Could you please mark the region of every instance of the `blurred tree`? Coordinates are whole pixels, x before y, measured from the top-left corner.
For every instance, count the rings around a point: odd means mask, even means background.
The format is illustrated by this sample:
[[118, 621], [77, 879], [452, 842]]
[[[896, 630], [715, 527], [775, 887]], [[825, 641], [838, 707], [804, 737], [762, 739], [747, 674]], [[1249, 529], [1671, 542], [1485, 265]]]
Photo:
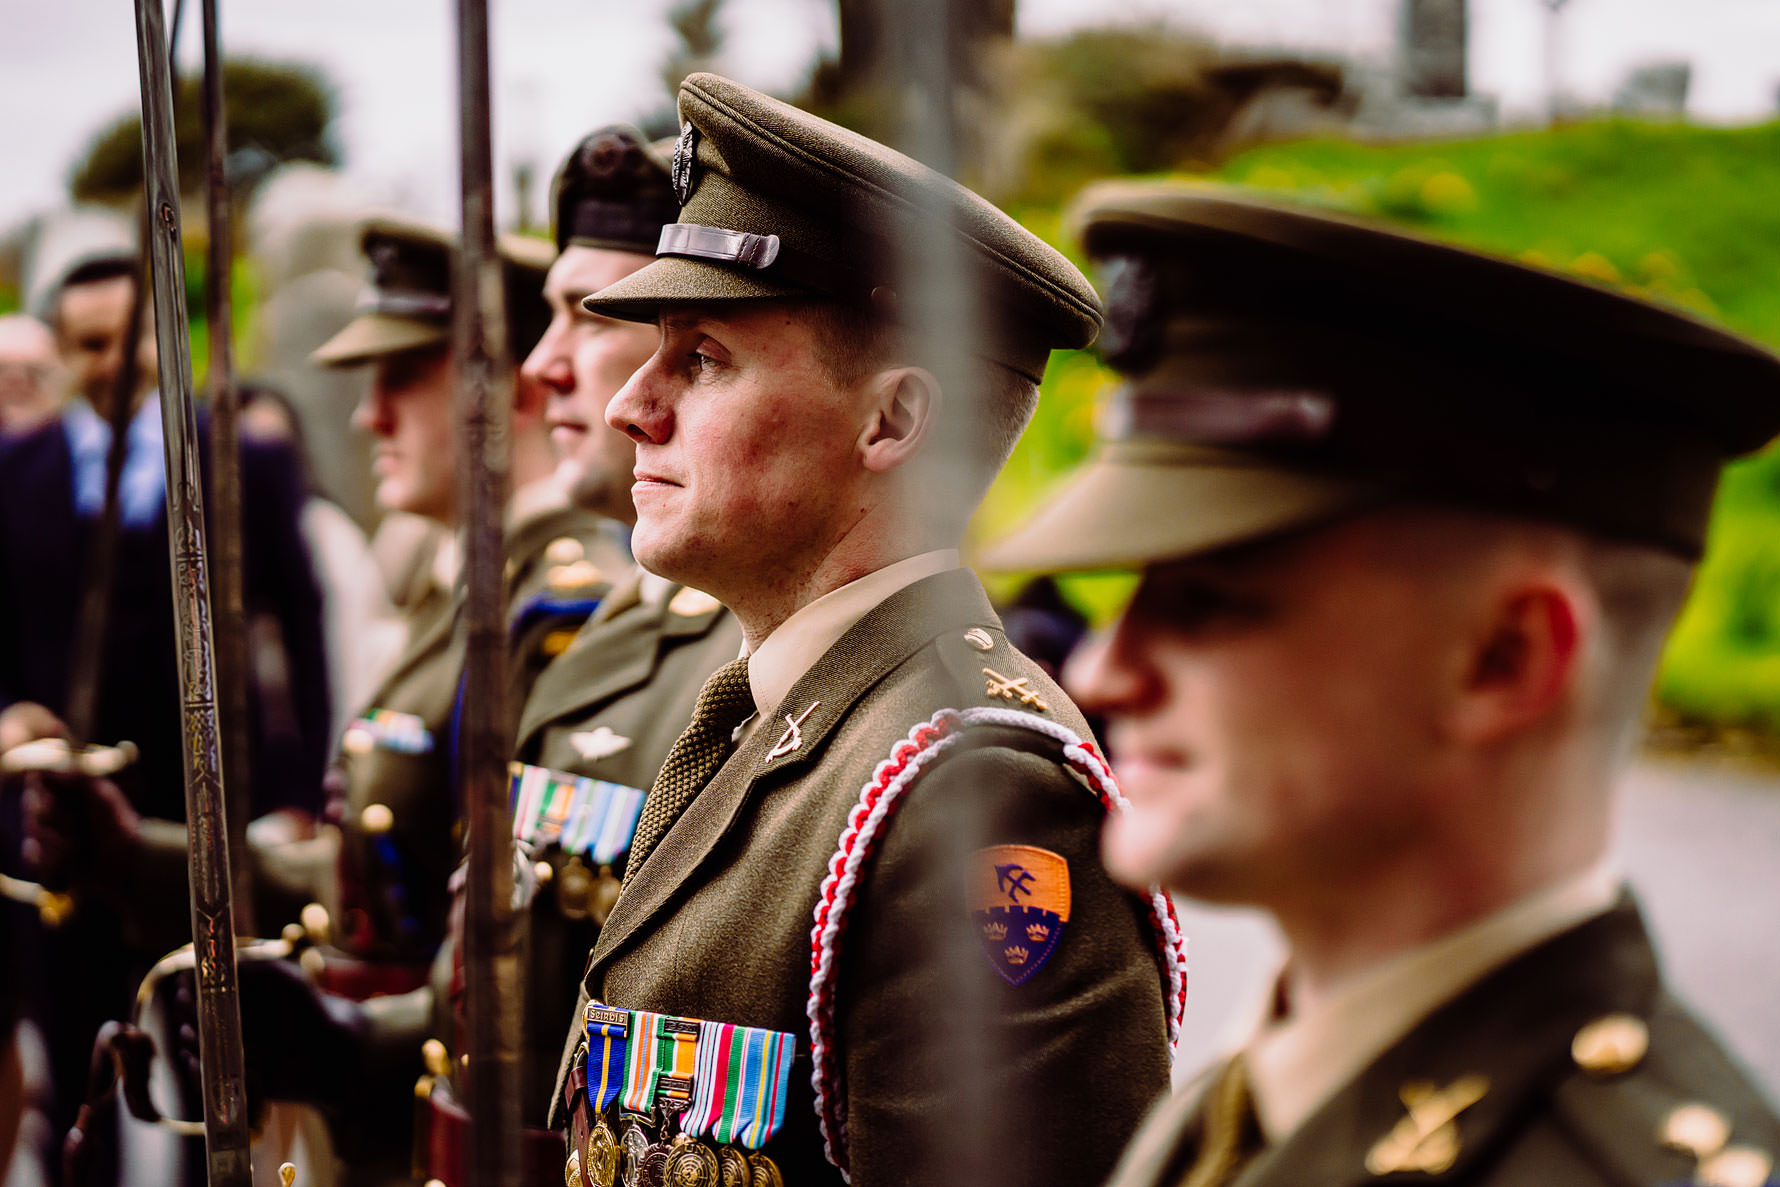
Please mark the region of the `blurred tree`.
[[676, 95], [681, 81], [689, 74], [710, 69], [723, 45], [723, 35], [717, 23], [725, 0], [677, 0], [668, 12], [668, 20], [680, 42], [662, 64], [660, 76], [670, 96]]
[[[338, 154], [328, 134], [334, 115], [334, 91], [320, 72], [308, 66], [241, 59], [224, 62], [231, 178], [249, 184], [277, 163], [302, 160], [328, 165], [338, 164]], [[132, 198], [142, 186], [142, 152], [140, 116], [130, 113], [96, 134], [69, 178], [70, 193], [76, 202], [120, 202]], [[180, 76], [175, 99], [175, 127], [182, 190], [194, 191], [201, 185], [205, 157], [199, 115], [199, 79]]]

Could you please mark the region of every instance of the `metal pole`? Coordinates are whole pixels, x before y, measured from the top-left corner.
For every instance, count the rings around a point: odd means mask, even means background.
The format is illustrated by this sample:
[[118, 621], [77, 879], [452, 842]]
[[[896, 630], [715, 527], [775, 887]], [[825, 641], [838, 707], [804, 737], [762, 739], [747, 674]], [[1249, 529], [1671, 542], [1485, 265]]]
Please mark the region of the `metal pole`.
[[178, 636], [193, 935], [197, 972], [197, 1008], [209, 1183], [214, 1187], [250, 1187], [251, 1172], [225, 812], [211, 642], [210, 599], [184, 291], [184, 273], [171, 82], [161, 0], [136, 0], [135, 10], [143, 118], [145, 191], [156, 315], [174, 609]]
[[[900, 228], [897, 257], [903, 294], [898, 303], [917, 361], [935, 375], [947, 402], [980, 400], [974, 345], [983, 319], [978, 294], [963, 267], [951, 204], [931, 188], [918, 198], [912, 218]], [[954, 177], [962, 159], [957, 118], [961, 88], [954, 68], [963, 55], [954, 42], [963, 7], [981, 0], [905, 0], [890, 21], [890, 66], [900, 120], [900, 148], [937, 172]], [[1007, 1053], [996, 1049], [991, 1009], [982, 989], [980, 953], [953, 945], [947, 954], [951, 970], [946, 989], [953, 1007], [940, 1022], [959, 1078], [950, 1099], [954, 1120], [943, 1133], [928, 1137], [958, 1182], [992, 1182], [998, 1179], [993, 1142], [995, 1107], [991, 1066], [1005, 1066]], [[987, 823], [978, 814], [963, 817], [939, 860], [963, 873], [971, 853], [985, 844]], [[941, 445], [958, 451], [960, 463], [943, 467], [948, 474], [970, 474], [962, 458], [976, 452], [975, 443], [958, 440]], [[969, 501], [974, 493], [964, 488], [951, 497], [956, 501]]]
[[506, 498], [513, 373], [506, 342], [502, 274], [494, 232], [487, 0], [458, 0], [462, 225], [453, 296], [454, 335], [461, 420], [461, 503], [465, 525], [465, 624], [467, 643], [459, 767], [469, 850], [466, 899], [465, 951], [468, 1060], [466, 1087], [471, 1117], [468, 1187], [516, 1187], [520, 1181], [518, 1027], [516, 915], [513, 906], [513, 859], [504, 775], [510, 750], [506, 715], [505, 614], [502, 522]]
[[209, 343], [207, 392], [210, 414], [210, 494], [216, 576], [215, 625], [216, 668], [223, 739], [224, 783], [227, 793], [228, 844], [238, 933], [253, 934], [251, 882], [245, 847], [251, 800], [247, 671], [248, 667], [242, 527], [238, 389], [233, 372], [231, 301], [232, 234], [230, 196], [226, 174], [227, 126], [216, 0], [202, 0], [203, 74], [200, 109], [207, 147], [206, 178], [208, 240], [205, 295]]

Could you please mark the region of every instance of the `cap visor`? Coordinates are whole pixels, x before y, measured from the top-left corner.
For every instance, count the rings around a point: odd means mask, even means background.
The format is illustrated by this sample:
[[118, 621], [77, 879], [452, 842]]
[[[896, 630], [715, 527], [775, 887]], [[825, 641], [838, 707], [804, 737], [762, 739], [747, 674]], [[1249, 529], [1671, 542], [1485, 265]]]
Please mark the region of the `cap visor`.
[[311, 354], [311, 360], [320, 365], [336, 367], [351, 366], [377, 357], [450, 341], [450, 332], [448, 326], [380, 314], [360, 314]]
[[976, 561], [982, 569], [1006, 572], [1054, 572], [1135, 569], [1157, 562], [1188, 557], [1271, 536], [1360, 508], [1383, 497], [1389, 488], [1271, 467], [1258, 459], [1225, 451], [1135, 442], [1105, 446], [1022, 528], [984, 549]]
[[679, 257], [659, 257], [651, 263], [583, 300], [584, 310], [621, 320], [653, 322], [662, 305], [692, 302], [714, 302], [815, 297], [813, 293], [795, 286], [768, 281], [758, 275], [713, 263]]

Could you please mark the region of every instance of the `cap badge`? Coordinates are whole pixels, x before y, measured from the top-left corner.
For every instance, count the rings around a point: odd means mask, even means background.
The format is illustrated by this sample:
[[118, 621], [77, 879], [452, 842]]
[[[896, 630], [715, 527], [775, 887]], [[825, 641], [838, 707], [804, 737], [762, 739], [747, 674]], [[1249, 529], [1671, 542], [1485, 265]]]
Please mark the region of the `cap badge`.
[[671, 181], [676, 197], [682, 206], [688, 201], [693, 188], [693, 176], [697, 135], [696, 127], [689, 122], [683, 128], [677, 141], [672, 159]]
[[816, 700], [794, 719], [789, 714], [784, 717], [788, 727], [768, 755], [769, 760], [776, 759], [797, 751], [802, 745], [801, 725], [821, 702]]
[[1033, 976], [1054, 952], [1071, 912], [1071, 892], [1067, 860], [1053, 851], [1028, 845], [996, 845], [974, 853], [970, 868], [970, 908], [985, 953], [992, 967], [1012, 985], [1020, 985]]
[[1487, 1076], [1467, 1074], [1441, 1090], [1431, 1081], [1411, 1081], [1400, 1088], [1399, 1097], [1410, 1112], [1366, 1154], [1366, 1169], [1377, 1176], [1406, 1172], [1440, 1174], [1452, 1167], [1460, 1150], [1455, 1118], [1483, 1098], [1491, 1085]]
[[1106, 309], [1099, 345], [1106, 362], [1118, 370], [1131, 373], [1143, 370], [1155, 357], [1161, 345], [1160, 319], [1157, 307], [1157, 279], [1154, 265], [1145, 257], [1122, 255], [1108, 258], [1100, 265]]

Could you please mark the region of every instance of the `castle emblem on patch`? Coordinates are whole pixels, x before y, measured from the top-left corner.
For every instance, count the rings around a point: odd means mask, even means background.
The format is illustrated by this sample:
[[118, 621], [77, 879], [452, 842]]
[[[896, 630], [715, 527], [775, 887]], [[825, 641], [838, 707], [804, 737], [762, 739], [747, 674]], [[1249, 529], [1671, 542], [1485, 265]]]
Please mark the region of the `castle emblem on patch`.
[[677, 198], [682, 206], [687, 202], [692, 191], [697, 133], [695, 127], [689, 122], [684, 126], [676, 143], [672, 159], [671, 182]]
[[1070, 915], [1071, 893], [1067, 860], [1053, 851], [1028, 845], [997, 845], [978, 851], [972, 858], [969, 889], [971, 914], [987, 958], [996, 971], [1012, 985], [1020, 985], [1037, 972], [1054, 952]]

